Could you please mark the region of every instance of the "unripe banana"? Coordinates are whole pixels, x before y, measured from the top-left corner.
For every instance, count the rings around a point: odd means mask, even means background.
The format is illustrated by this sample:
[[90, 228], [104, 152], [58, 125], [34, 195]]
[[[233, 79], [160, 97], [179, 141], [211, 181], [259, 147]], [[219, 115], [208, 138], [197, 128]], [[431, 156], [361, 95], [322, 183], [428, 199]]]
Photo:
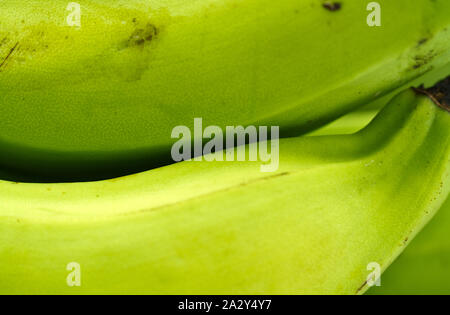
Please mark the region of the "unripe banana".
[[2, 0], [0, 15], [0, 168], [17, 173], [48, 177], [52, 180], [77, 180], [103, 178], [140, 171], [170, 161], [171, 131], [177, 125], [192, 126], [194, 117], [202, 117], [206, 125], [230, 126], [235, 125], [280, 125], [283, 137], [307, 132], [334, 119], [430, 70], [450, 62], [450, 2], [446, 0], [395, 0], [379, 0], [381, 7], [381, 27], [370, 27], [365, 20], [371, 12], [366, 10], [368, 0], [344, 1], [341, 6], [331, 7], [320, 0], [167, 0], [84, 0], [70, 6], [66, 0]]
[[374, 101], [336, 120], [331, 123], [311, 132], [306, 135], [311, 136], [334, 135], [355, 133], [366, 127], [381, 110], [383, 108], [395, 97], [400, 93], [412, 86], [422, 86], [426, 88], [431, 88], [437, 84], [450, 73], [450, 63], [448, 66], [434, 70], [420, 77], [390, 93], [383, 97], [381, 97]]
[[445, 204], [432, 221], [418, 236], [399, 258], [387, 271], [383, 276], [381, 287], [374, 288], [369, 291], [370, 294], [400, 294], [404, 295], [415, 294], [428, 294], [438, 295], [443, 294], [447, 295], [450, 294], [450, 241], [449, 237], [450, 223], [450, 197]]
[[[393, 100], [368, 127], [354, 135], [292, 138], [280, 141], [280, 170], [275, 173], [261, 173], [258, 162], [184, 162], [132, 176], [107, 181], [77, 184], [28, 184], [0, 182], [0, 293], [188, 293], [263, 294], [284, 293], [347, 294], [363, 293], [369, 286], [367, 266], [379, 266], [380, 272], [388, 267], [420, 229], [429, 221], [448, 197], [450, 189], [450, 114], [426, 97], [409, 89]], [[73, 267], [77, 275], [69, 274]]]

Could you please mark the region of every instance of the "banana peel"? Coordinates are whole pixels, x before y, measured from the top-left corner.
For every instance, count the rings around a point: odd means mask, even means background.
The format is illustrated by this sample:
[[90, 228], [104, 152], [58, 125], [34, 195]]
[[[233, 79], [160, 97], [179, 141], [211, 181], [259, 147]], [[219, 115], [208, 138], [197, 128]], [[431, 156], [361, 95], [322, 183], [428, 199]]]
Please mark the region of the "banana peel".
[[[372, 295], [392, 295], [405, 294], [409, 295], [438, 294], [450, 294], [450, 280], [449, 276], [450, 264], [448, 233], [450, 226], [450, 200], [449, 198], [429, 225], [427, 225], [394, 263], [382, 276], [380, 286], [371, 288], [368, 293]], [[383, 107], [383, 100], [379, 100], [361, 110], [351, 113], [332, 123], [310, 134], [311, 136], [341, 134], [349, 134], [363, 129], [379, 112], [378, 108]], [[413, 84], [418, 86], [422, 84], [430, 87], [434, 85], [441, 74], [437, 74], [430, 78], [423, 78]], [[442, 74], [447, 70], [437, 71]], [[384, 98], [392, 98], [391, 94]]]
[[352, 112], [347, 114], [340, 118], [322, 127], [307, 134], [307, 136], [339, 135], [356, 133], [368, 125], [387, 104], [400, 93], [408, 89], [412, 86], [416, 87], [421, 86], [425, 88], [431, 88], [436, 85], [450, 75], [450, 64], [445, 66], [431, 71], [400, 88]]
[[[217, 294], [363, 294], [368, 288], [368, 265], [375, 262], [384, 271], [448, 199], [450, 188], [450, 114], [438, 106], [427, 96], [408, 90], [397, 97], [363, 130], [353, 135], [293, 138], [280, 140], [280, 170], [275, 173], [261, 173], [259, 162], [184, 162], [135, 175], [101, 182], [61, 184], [31, 184], [0, 181], [0, 293], [43, 293], [84, 294], [88, 293]], [[81, 286], [69, 287], [66, 282], [68, 275], [67, 266], [74, 262], [81, 266]]]
[[192, 127], [194, 117], [202, 117], [205, 124], [223, 127], [231, 125], [280, 125], [282, 138], [309, 132], [405, 84], [409, 81], [450, 62], [450, 3], [446, 0], [416, 0], [412, 6], [409, 0], [381, 0], [382, 27], [367, 26], [367, 1], [343, 1], [337, 10], [330, 10], [322, 0], [191, 0], [119, 0], [114, 2], [103, 0], [84, 0], [81, 5], [79, 26], [70, 24], [70, 18], [75, 12], [67, 10], [67, 1], [9, 0], [1, 2], [0, 27], [0, 169], [7, 175], [38, 181], [56, 182], [104, 179], [134, 173], [170, 163], [171, 131], [177, 125]]
[[432, 220], [391, 267], [385, 273], [381, 279], [381, 287], [374, 287], [367, 293], [377, 295], [389, 295], [393, 294], [414, 295], [446, 295], [450, 294], [450, 243], [449, 239], [450, 219], [450, 200], [449, 198], [442, 208]]

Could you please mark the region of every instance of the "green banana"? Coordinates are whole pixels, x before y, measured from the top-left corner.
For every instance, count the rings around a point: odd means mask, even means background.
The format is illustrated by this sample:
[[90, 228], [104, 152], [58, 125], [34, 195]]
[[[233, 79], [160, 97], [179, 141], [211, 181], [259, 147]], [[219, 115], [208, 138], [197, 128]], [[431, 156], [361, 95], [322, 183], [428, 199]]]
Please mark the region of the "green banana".
[[[58, 184], [32, 184], [0, 182], [0, 293], [65, 293], [72, 294], [95, 293], [188, 293], [263, 294], [282, 293], [361, 294], [368, 289], [368, 266], [375, 261], [384, 271], [445, 202], [450, 192], [450, 114], [427, 97], [408, 90], [398, 96], [363, 130], [353, 135], [291, 138], [280, 140], [280, 169], [274, 173], [261, 173], [259, 162], [184, 162], [127, 177], [102, 182]], [[69, 270], [77, 270], [77, 275], [69, 274]]]
[[450, 243], [449, 239], [450, 219], [450, 197], [443, 207], [432, 221], [418, 236], [399, 258], [387, 271], [382, 278], [381, 287], [372, 288], [369, 292], [371, 294], [434, 294], [450, 294]]
[[[450, 294], [450, 280], [448, 270], [450, 270], [450, 248], [448, 240], [448, 233], [450, 226], [450, 197], [434, 219], [419, 235], [392, 266], [383, 275], [380, 287], [374, 287], [368, 293], [372, 295], [397, 294]], [[383, 106], [385, 100], [380, 99], [361, 110], [351, 113], [332, 123], [310, 134], [311, 136], [341, 134], [347, 134], [358, 131], [365, 127], [369, 121], [375, 117], [378, 111], [378, 108]], [[422, 78], [413, 85], [419, 85], [424, 84], [429, 87], [434, 85], [438, 80], [440, 74], [431, 78]], [[392, 97], [390, 94], [387, 99]]]
[[0, 17], [0, 167], [7, 176], [56, 181], [94, 180], [132, 173], [170, 162], [171, 129], [179, 125], [192, 126], [194, 117], [202, 117], [205, 124], [223, 127], [231, 125], [280, 125], [282, 137], [305, 133], [338, 117], [386, 93], [427, 72], [450, 62], [450, 4], [448, 0], [403, 0], [381, 0], [382, 27], [368, 27], [367, 22], [367, 1], [340, 1], [341, 6], [331, 7], [320, 0], [116, 0], [83, 0], [79, 13], [64, 0], [1, 0]]

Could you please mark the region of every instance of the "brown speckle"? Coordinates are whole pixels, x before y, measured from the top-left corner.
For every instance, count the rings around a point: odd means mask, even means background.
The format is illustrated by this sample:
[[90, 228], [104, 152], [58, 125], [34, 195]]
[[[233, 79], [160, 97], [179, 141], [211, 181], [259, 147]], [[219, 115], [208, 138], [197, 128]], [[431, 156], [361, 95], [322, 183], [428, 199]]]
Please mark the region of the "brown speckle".
[[367, 279], [356, 292], [356, 294], [359, 294], [365, 287], [368, 283], [367, 284]]
[[413, 65], [413, 69], [418, 69], [428, 64], [433, 60], [436, 55], [435, 51], [434, 50], [430, 50], [427, 54], [422, 55], [418, 55], [414, 57], [415, 64]]
[[128, 46], [142, 46], [146, 44], [146, 43], [150, 43], [154, 38], [156, 38], [159, 33], [159, 30], [153, 24], [149, 23], [145, 26], [146, 27], [136, 29], [130, 37], [128, 41]]
[[328, 10], [333, 12], [341, 10], [342, 6], [343, 5], [339, 2], [325, 2], [323, 5], [324, 8]]
[[17, 42], [13, 48], [12, 47], [10, 51], [4, 59], [0, 64], [0, 68], [1, 68], [5, 65], [7, 61], [11, 56], [17, 48], [19, 44], [19, 42]]
[[428, 42], [428, 38], [424, 38], [422, 39], [418, 42], [418, 46], [422, 46], [423, 45], [427, 42]]

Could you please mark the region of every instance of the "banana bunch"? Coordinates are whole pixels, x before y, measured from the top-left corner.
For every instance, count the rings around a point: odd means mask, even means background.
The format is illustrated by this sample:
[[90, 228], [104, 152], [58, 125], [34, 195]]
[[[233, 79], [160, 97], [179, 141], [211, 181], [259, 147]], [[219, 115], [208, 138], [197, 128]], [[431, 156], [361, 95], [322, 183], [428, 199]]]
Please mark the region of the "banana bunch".
[[339, 117], [405, 84], [411, 80], [450, 62], [450, 2], [446, 0], [395, 0], [378, 0], [381, 7], [381, 27], [369, 27], [367, 23], [367, 0], [343, 1], [331, 6], [330, 1], [314, 0], [84, 0], [79, 4], [61, 0], [0, 0], [0, 170], [5, 178], [41, 181], [72, 181], [110, 178], [145, 170], [170, 163], [171, 132], [174, 126], [182, 125], [191, 127], [195, 117], [202, 117], [205, 124], [223, 127], [230, 125], [279, 125], [284, 138], [306, 133]]
[[90, 183], [36, 184], [0, 182], [0, 293], [168, 293], [283, 294], [294, 293], [335, 294], [363, 294], [371, 284], [371, 267], [378, 266], [380, 272], [385, 270], [448, 199], [450, 188], [450, 115], [445, 100], [440, 102], [443, 96], [424, 95], [411, 89], [399, 94], [366, 128], [355, 134], [281, 139], [280, 144], [280, 169], [274, 173], [261, 173], [259, 162], [203, 162], [188, 161], [118, 179]]

